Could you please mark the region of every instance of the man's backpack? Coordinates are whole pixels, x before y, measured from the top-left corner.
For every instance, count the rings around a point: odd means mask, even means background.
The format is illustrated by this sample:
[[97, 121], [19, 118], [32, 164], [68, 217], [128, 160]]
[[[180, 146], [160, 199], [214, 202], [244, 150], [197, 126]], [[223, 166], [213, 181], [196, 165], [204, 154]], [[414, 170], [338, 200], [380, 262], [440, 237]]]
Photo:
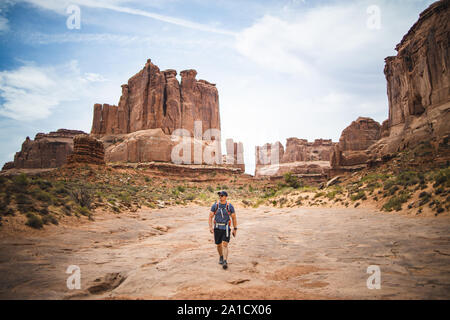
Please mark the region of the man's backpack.
[[220, 214], [217, 214], [217, 211], [219, 211], [219, 201], [216, 202], [216, 207], [214, 213], [214, 222], [215, 228], [224, 229], [226, 229], [228, 234], [228, 231], [231, 226], [231, 213], [229, 209], [229, 204], [227, 201], [225, 207], [226, 211], [225, 215], [222, 208], [220, 208]]

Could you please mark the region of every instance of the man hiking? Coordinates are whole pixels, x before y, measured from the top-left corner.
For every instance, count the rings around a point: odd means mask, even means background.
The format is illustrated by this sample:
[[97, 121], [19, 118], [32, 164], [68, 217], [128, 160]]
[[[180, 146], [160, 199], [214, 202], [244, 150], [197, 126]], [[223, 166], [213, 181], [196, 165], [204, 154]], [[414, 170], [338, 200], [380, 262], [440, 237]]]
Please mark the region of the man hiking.
[[210, 232], [214, 234], [215, 243], [220, 257], [219, 262], [225, 270], [228, 268], [227, 260], [228, 256], [228, 244], [230, 240], [231, 228], [231, 222], [232, 220], [233, 228], [232, 233], [235, 238], [237, 230], [237, 223], [235, 210], [231, 203], [227, 203], [227, 197], [228, 195], [226, 191], [220, 191], [218, 194], [220, 200], [213, 204], [209, 216], [209, 224]]

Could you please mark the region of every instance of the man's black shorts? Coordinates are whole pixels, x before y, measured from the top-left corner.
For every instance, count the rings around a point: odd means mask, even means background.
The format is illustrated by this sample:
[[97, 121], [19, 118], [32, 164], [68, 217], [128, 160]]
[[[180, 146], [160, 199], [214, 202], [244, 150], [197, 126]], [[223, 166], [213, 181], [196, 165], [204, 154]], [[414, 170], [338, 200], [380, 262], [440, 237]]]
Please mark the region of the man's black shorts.
[[215, 228], [214, 230], [214, 234], [215, 244], [220, 244], [224, 241], [226, 242], [230, 242], [230, 240], [231, 230], [228, 230], [228, 238], [226, 235], [226, 230]]

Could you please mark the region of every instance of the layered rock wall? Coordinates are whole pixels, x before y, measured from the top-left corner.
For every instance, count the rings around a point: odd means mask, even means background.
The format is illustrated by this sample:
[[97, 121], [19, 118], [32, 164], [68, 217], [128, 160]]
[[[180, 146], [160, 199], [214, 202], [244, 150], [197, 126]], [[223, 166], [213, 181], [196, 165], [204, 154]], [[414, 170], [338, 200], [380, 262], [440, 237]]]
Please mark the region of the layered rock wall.
[[104, 165], [105, 163], [105, 156], [104, 147], [102, 142], [86, 134], [76, 135], [73, 139], [74, 144], [73, 153], [68, 156], [67, 161], [68, 164], [85, 163], [89, 164]]

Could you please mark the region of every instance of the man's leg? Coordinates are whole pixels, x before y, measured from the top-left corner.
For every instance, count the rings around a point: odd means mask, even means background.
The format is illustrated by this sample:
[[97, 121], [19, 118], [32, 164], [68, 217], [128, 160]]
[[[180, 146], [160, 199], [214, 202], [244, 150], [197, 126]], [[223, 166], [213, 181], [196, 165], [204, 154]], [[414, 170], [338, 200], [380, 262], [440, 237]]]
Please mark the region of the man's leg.
[[222, 242], [223, 252], [224, 260], [227, 260], [228, 256], [228, 242], [224, 241]]
[[217, 250], [219, 254], [219, 256], [223, 256], [223, 252], [222, 243], [217, 245]]

